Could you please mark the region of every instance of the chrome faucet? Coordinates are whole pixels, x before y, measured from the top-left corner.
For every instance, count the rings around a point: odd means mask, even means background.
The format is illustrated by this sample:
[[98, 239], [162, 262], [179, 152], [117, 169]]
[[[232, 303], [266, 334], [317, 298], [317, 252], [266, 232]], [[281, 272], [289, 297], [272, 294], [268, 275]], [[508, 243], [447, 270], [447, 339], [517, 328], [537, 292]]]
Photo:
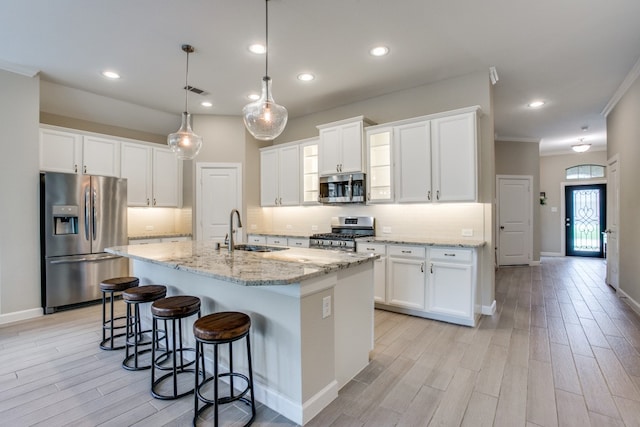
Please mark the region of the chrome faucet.
[[233, 221], [234, 213], [237, 214], [238, 226], [238, 228], [242, 228], [242, 224], [241, 220], [240, 213], [236, 208], [232, 209], [230, 215], [229, 230], [229, 234], [228, 251], [231, 252], [234, 250], [234, 239], [233, 235], [234, 231], [233, 226]]

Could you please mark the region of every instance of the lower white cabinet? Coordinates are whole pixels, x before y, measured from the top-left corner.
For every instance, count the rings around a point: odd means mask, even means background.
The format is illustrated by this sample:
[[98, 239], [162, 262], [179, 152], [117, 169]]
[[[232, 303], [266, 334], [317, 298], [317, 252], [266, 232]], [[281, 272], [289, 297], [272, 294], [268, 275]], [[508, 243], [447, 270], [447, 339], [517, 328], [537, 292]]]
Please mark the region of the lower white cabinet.
[[390, 245], [388, 248], [387, 303], [391, 305], [424, 311], [426, 307], [425, 252], [425, 247], [407, 246], [400, 246]]
[[309, 248], [309, 238], [303, 238], [289, 237], [288, 240], [288, 246], [292, 247], [296, 247]]
[[386, 267], [387, 263], [386, 250], [386, 245], [382, 244], [376, 244], [366, 242], [362, 244], [357, 244], [357, 253], [368, 253], [379, 254], [381, 257], [374, 261], [374, 277], [373, 281], [374, 289], [374, 301], [377, 303], [382, 303], [386, 302]]
[[266, 240], [266, 236], [249, 234], [247, 238], [247, 242], [250, 244], [259, 244], [263, 245], [267, 243]]
[[477, 250], [472, 248], [410, 245], [398, 245], [366, 242], [357, 244], [357, 253], [375, 253], [382, 256], [374, 263], [374, 299], [376, 308], [384, 309], [469, 326], [475, 326], [478, 316], [478, 297]]
[[266, 241], [267, 245], [280, 246], [286, 246], [288, 245], [288, 241], [287, 237], [285, 237], [267, 236]]
[[474, 251], [470, 249], [436, 248], [430, 248], [429, 269], [430, 277], [428, 301], [428, 311], [434, 313], [461, 319], [472, 319], [474, 314], [475, 286], [476, 281], [474, 276], [475, 268]]
[[276, 236], [267, 236], [263, 235], [249, 234], [247, 238], [247, 243], [251, 244], [279, 246], [300, 247], [305, 248], [309, 248], [309, 238], [296, 237]]

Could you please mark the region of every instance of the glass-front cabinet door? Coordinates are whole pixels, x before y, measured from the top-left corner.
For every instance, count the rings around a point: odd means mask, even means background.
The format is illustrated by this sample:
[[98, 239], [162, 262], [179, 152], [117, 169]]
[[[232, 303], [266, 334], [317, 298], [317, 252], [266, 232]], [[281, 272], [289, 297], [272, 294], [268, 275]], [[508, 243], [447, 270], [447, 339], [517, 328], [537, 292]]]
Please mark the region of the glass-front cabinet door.
[[303, 143], [300, 146], [301, 150], [303, 191], [302, 200], [302, 204], [317, 204], [319, 195], [318, 172], [318, 139], [314, 139]]
[[392, 152], [391, 147], [393, 132], [392, 127], [384, 127], [367, 129], [367, 154], [368, 158], [367, 189], [367, 201], [370, 203], [379, 203], [390, 202], [394, 201], [392, 175]]

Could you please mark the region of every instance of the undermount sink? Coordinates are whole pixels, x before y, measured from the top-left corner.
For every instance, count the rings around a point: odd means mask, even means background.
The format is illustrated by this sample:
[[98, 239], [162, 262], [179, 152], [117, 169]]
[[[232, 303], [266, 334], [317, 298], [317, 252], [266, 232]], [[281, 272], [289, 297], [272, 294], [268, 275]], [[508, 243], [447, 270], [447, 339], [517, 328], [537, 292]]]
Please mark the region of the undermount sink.
[[241, 244], [234, 246], [234, 250], [248, 251], [253, 252], [271, 252], [285, 250], [289, 248], [285, 247], [275, 247], [269, 246], [251, 245]]

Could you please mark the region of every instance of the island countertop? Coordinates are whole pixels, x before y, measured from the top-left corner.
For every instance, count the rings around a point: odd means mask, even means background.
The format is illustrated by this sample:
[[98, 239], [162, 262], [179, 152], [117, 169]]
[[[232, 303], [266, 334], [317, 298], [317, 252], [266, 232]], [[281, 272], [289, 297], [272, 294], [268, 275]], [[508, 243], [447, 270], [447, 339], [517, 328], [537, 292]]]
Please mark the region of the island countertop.
[[150, 262], [172, 268], [222, 280], [245, 286], [261, 286], [288, 285], [374, 260], [380, 255], [317, 249], [295, 248], [288, 248], [271, 252], [254, 252], [239, 250], [229, 251], [224, 247], [216, 250], [214, 242], [202, 241], [186, 241], [184, 242], [156, 243], [144, 245], [135, 245], [112, 247], [104, 251], [137, 260]]

